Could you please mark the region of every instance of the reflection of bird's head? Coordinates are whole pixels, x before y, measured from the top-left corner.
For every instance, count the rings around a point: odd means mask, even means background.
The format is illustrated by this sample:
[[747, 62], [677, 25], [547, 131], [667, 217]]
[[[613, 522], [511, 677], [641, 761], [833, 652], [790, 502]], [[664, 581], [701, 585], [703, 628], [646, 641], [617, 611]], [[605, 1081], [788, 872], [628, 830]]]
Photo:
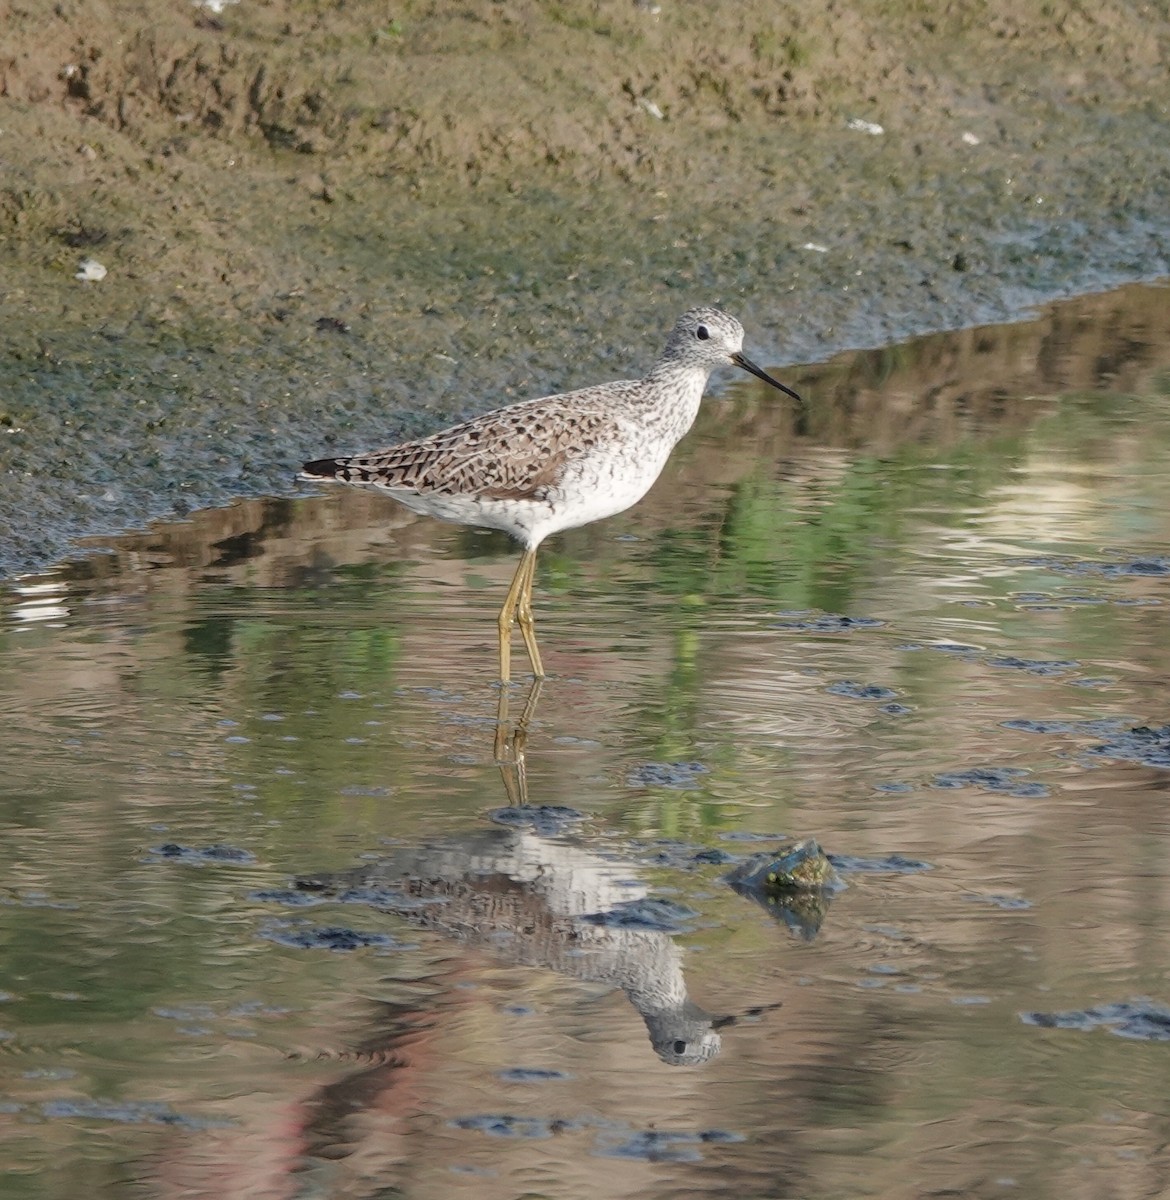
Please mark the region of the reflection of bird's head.
[[722, 1037], [713, 1029], [707, 1027], [698, 1038], [689, 1039], [678, 1037], [664, 1041], [652, 1040], [653, 1048], [662, 1061], [669, 1065], [686, 1066], [697, 1066], [707, 1062], [721, 1051]]
[[653, 1048], [660, 1058], [669, 1065], [691, 1066], [700, 1065], [715, 1057], [720, 1052], [722, 1039], [716, 1028], [726, 1019], [717, 1017], [686, 999], [679, 1007], [642, 1012]]
[[695, 1066], [702, 1065], [720, 1053], [722, 1042], [720, 1030], [743, 1022], [757, 1020], [766, 1013], [781, 1007], [781, 1001], [751, 1008], [738, 1015], [714, 1016], [688, 999], [677, 1009], [661, 1010], [643, 1013], [654, 1050], [663, 1061], [670, 1065]]

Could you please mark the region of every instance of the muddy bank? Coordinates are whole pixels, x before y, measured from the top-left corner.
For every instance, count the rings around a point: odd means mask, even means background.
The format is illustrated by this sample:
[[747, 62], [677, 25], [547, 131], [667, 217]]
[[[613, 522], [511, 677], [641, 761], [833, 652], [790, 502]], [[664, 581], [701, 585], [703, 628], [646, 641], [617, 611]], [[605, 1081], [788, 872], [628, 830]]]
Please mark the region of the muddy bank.
[[[301, 456], [396, 437], [518, 397], [642, 370], [677, 311], [695, 301], [720, 301], [745, 319], [756, 354], [772, 363], [819, 360], [844, 347], [876, 345], [916, 332], [1018, 315], [1034, 302], [1170, 270], [1170, 85], [1161, 66], [1170, 50], [1166, 13], [1118, 4], [1087, 11], [1032, 3], [908, 10], [888, 5], [661, 4], [399, 6], [391, 20], [381, 4], [300, 5], [287, 0], [208, 7], [76, 0], [49, 11], [0, 1], [0, 222], [6, 340], [0, 363], [0, 571], [26, 570], [59, 555], [77, 538], [244, 495], [287, 492]], [[107, 268], [99, 282], [74, 278], [86, 257]]]
[[[797, 371], [792, 381], [821, 400], [802, 435], [794, 407], [777, 405], [766, 388], [746, 381], [703, 409], [694, 431], [676, 453], [670, 472], [638, 506], [635, 523], [640, 533], [655, 537], [675, 528], [690, 499], [715, 483], [733, 492], [760, 472], [775, 478], [804, 478], [803, 468], [793, 465], [810, 446], [831, 447], [865, 459], [889, 461], [925, 444], [937, 455], [984, 459], [987, 445], [1018, 438], [1060, 397], [1070, 393], [1154, 394], [1170, 386], [1170, 289], [1131, 285], [1112, 293], [1055, 304], [1035, 320], [926, 336], [892, 348], [841, 353], [822, 365]], [[439, 527], [383, 497], [363, 491], [331, 489], [301, 503], [282, 498], [253, 499], [192, 514], [190, 520], [156, 525], [147, 531], [84, 544], [94, 554], [74, 560], [55, 578], [69, 593], [117, 596], [162, 590], [175, 597], [193, 592], [211, 579], [240, 588], [286, 589], [315, 584], [329, 570], [424, 558]], [[570, 532], [569, 552], [594, 565], [610, 561], [612, 528]], [[440, 564], [428, 560], [428, 571], [440, 572]]]

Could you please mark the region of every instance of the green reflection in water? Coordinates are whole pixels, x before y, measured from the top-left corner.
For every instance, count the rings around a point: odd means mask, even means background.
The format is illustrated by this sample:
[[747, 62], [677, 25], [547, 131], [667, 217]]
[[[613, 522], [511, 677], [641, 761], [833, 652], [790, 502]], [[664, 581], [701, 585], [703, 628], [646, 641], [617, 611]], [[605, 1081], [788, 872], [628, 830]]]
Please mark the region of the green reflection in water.
[[[1156, 368], [1100, 393], [1067, 364], [1073, 350], [1004, 334], [1003, 362], [1045, 362], [1073, 387], [988, 368], [987, 331], [830, 365], [820, 378], [813, 437], [793, 439], [789, 414], [742, 389], [712, 406], [646, 503], [615, 521], [565, 534], [540, 561], [538, 623], [552, 672], [527, 735], [529, 800], [579, 809], [588, 819], [560, 840], [529, 831], [504, 844], [513, 870], [489, 869], [504, 790], [494, 759], [494, 615], [516, 557], [504, 540], [403, 518], [349, 494], [213, 512], [115, 544], [111, 553], [17, 585], [0, 628], [0, 711], [7, 731], [0, 818], [10, 868], [0, 912], [6, 1096], [22, 1125], [5, 1153], [23, 1197], [69, 1194], [92, 1171], [109, 1195], [159, 1192], [161, 1178], [222, 1179], [257, 1161], [366, 1167], [383, 1191], [427, 1174], [449, 1160], [496, 1172], [510, 1189], [557, 1166], [540, 1148], [453, 1129], [469, 1113], [592, 1115], [633, 1128], [730, 1129], [745, 1141], [703, 1144], [703, 1165], [638, 1162], [644, 1195], [719, 1194], [716, 1176], [752, 1196], [792, 1169], [791, 1194], [824, 1197], [914, 1185], [980, 1194], [989, 1145], [1021, 1188], [1054, 1195], [1083, 1170], [1102, 1181], [1126, 1172], [1105, 1125], [1152, 1163], [1166, 1142], [1162, 1046], [1021, 1025], [1017, 1013], [1165, 994], [1170, 937], [1161, 772], [1084, 757], [1099, 734], [1004, 729], [1011, 718], [1165, 723], [1167, 579], [1102, 570], [1101, 564], [1163, 560], [1170, 545], [1170, 422]], [[634, 961], [674, 963], [694, 1005], [725, 1017], [782, 1000], [778, 1012], [721, 1024], [722, 1050], [684, 1087], [651, 1047], [646, 996], [587, 970], [620, 955], [607, 941], [561, 954], [550, 897], [559, 889], [601, 909], [634, 883], [697, 911], [691, 931], [635, 945]], [[778, 832], [815, 837], [835, 853], [925, 860], [933, 871], [855, 875], [807, 944], [687, 856], [757, 847], [722, 835]], [[450, 880], [447, 859], [474, 860], [447, 895], [447, 923], [348, 903], [300, 910], [252, 894], [413, 853], [435, 849], [418, 881]], [[299, 921], [391, 934], [417, 949], [339, 954], [278, 945], [264, 935]], [[41, 1104], [64, 1097], [167, 1104], [183, 1119], [46, 1116]], [[599, 1160], [587, 1126], [561, 1135], [555, 1191], [571, 1195]], [[572, 1075], [557, 1094], [502, 1084], [497, 1072], [519, 1063]], [[232, 864], [159, 858], [165, 844], [244, 849], [254, 860]], [[932, 787], [941, 771], [1019, 770], [1002, 786]], [[871, 617], [884, 624], [839, 632], [793, 615]], [[934, 378], [935, 363], [976, 354], [981, 371]], [[514, 928], [476, 937], [463, 903], [486, 925], [515, 915]], [[890, 689], [876, 700], [831, 690], [841, 683]]]

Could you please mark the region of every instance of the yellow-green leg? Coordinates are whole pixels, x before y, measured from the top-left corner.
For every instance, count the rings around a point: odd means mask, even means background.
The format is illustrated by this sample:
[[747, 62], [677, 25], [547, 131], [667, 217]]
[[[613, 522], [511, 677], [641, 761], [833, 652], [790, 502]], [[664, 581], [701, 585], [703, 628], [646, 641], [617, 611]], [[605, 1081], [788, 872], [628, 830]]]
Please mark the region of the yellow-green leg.
[[544, 679], [545, 675], [536, 637], [532, 607], [532, 593], [535, 571], [536, 551], [532, 549], [522, 590], [518, 599], [516, 615], [536, 680]]
[[543, 678], [544, 673], [536, 643], [531, 606], [531, 591], [536, 553], [536, 549], [525, 549], [498, 617], [499, 640], [500, 680], [506, 683], [510, 681], [511, 632], [513, 624], [518, 621], [536, 677]]

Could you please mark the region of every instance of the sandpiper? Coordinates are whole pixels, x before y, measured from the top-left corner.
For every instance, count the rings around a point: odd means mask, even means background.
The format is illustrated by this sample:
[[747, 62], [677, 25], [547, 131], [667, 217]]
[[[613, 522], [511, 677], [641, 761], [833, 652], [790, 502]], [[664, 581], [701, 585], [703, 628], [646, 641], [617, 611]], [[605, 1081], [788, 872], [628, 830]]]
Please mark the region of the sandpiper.
[[531, 599], [537, 549], [548, 535], [620, 513], [641, 499], [660, 474], [674, 446], [692, 426], [712, 370], [734, 364], [801, 402], [800, 396], [742, 354], [744, 330], [737, 320], [713, 307], [695, 307], [679, 317], [658, 360], [644, 379], [618, 381], [535, 399], [493, 411], [421, 439], [350, 457], [331, 457], [305, 463], [300, 478], [353, 484], [382, 491], [416, 512], [456, 523], [503, 530], [523, 545], [523, 553], [498, 618], [500, 680], [510, 680], [511, 630], [518, 623], [536, 679], [545, 675], [535, 633]]

